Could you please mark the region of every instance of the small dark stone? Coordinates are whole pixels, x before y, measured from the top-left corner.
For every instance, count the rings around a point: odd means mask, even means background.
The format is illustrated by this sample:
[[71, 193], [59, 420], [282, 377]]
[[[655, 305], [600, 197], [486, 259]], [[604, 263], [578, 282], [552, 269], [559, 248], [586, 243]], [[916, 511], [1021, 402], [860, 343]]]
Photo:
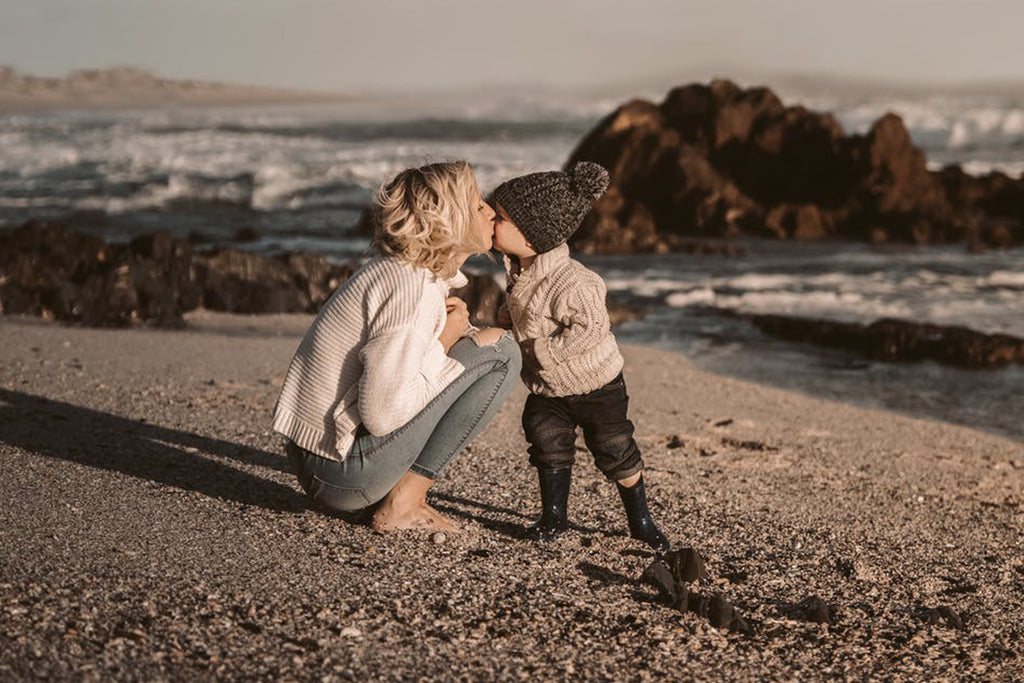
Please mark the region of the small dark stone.
[[798, 619], [812, 623], [827, 624], [833, 624], [834, 612], [819, 596], [810, 596], [799, 602], [795, 607], [794, 614]]
[[835, 562], [835, 568], [844, 578], [851, 578], [855, 573], [855, 568], [852, 562], [844, 558], [837, 558]]
[[667, 444], [667, 448], [672, 449], [676, 449], [685, 446], [685, 442], [677, 435], [672, 435]]
[[737, 570], [735, 571], [725, 572], [721, 573], [722, 578], [723, 578], [734, 584], [741, 584], [746, 583], [749, 577], [747, 570]]
[[725, 427], [733, 424], [734, 420], [730, 418], [727, 418], [714, 423], [714, 427]]
[[926, 626], [943, 626], [959, 630], [964, 630], [963, 618], [951, 608], [947, 606], [940, 606], [938, 607], [922, 607], [917, 612], [917, 616]]
[[758, 451], [773, 451], [777, 449], [771, 447], [762, 442], [754, 440], [739, 440], [725, 437], [721, 440], [723, 445], [745, 450]]
[[239, 623], [240, 627], [252, 633], [257, 634], [262, 633], [263, 629], [260, 625], [250, 621], [244, 621]]

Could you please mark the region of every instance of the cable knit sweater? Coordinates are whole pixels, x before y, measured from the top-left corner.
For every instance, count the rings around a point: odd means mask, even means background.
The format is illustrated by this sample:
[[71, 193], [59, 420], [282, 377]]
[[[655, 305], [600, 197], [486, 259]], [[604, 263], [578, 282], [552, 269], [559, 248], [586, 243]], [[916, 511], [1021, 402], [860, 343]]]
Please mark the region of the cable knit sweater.
[[622, 370], [623, 360], [613, 335], [605, 302], [606, 288], [602, 278], [570, 257], [568, 245], [562, 245], [537, 256], [529, 267], [520, 273], [517, 261], [505, 257], [506, 272], [510, 283], [508, 306], [515, 336], [523, 351], [523, 380], [532, 393], [554, 397], [583, 394], [600, 388], [615, 378]]
[[450, 289], [466, 285], [467, 279], [460, 273], [450, 280], [438, 279], [428, 270], [393, 257], [373, 257], [332, 294], [312, 324], [291, 361], [274, 412], [273, 429], [307, 450], [338, 461], [345, 458], [361, 423], [369, 433], [382, 436], [405, 424], [464, 371], [463, 365], [448, 356], [439, 340], [446, 321], [445, 299]]

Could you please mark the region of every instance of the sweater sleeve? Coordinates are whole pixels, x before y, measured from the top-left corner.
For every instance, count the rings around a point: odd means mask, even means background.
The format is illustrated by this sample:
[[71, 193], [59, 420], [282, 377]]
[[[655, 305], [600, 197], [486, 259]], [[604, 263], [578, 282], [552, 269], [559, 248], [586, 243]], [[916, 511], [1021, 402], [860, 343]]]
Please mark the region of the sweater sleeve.
[[553, 295], [551, 307], [552, 317], [561, 324], [561, 329], [553, 336], [537, 339], [534, 343], [533, 352], [540, 366], [549, 369], [569, 358], [584, 352], [600, 343], [610, 330], [610, 322], [605, 301], [605, 287], [598, 276], [592, 275], [578, 284], [566, 286]]
[[359, 384], [359, 406], [360, 418], [367, 431], [376, 436], [385, 435], [407, 423], [464, 370], [463, 366], [445, 353], [440, 341], [432, 336], [430, 326], [417, 312], [425, 308], [415, 297], [397, 295], [389, 297], [381, 305], [376, 318], [386, 322], [378, 332], [371, 327], [370, 337], [359, 353], [363, 369]]

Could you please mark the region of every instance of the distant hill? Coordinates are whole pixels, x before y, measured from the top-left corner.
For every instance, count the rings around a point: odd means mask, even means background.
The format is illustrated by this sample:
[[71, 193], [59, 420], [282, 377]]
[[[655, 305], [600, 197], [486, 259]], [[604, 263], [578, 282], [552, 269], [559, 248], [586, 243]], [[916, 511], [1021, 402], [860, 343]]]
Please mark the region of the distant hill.
[[73, 107], [144, 107], [171, 104], [194, 105], [223, 105], [281, 103], [305, 103], [347, 101], [355, 98], [343, 94], [314, 91], [264, 88], [185, 79], [173, 79], [163, 78], [137, 68], [127, 67], [99, 70], [76, 70], [62, 78], [42, 77], [21, 74], [10, 66], [0, 66], [0, 109], [27, 109]]

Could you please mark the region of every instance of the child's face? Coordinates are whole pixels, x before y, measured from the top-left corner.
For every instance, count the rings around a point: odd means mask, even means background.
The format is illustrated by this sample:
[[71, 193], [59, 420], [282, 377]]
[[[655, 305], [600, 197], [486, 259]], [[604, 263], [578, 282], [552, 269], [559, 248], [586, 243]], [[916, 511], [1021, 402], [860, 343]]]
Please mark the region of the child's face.
[[494, 247], [503, 253], [520, 257], [528, 257], [538, 255], [529, 242], [510, 218], [505, 210], [500, 204], [495, 204], [496, 214], [494, 220]]

